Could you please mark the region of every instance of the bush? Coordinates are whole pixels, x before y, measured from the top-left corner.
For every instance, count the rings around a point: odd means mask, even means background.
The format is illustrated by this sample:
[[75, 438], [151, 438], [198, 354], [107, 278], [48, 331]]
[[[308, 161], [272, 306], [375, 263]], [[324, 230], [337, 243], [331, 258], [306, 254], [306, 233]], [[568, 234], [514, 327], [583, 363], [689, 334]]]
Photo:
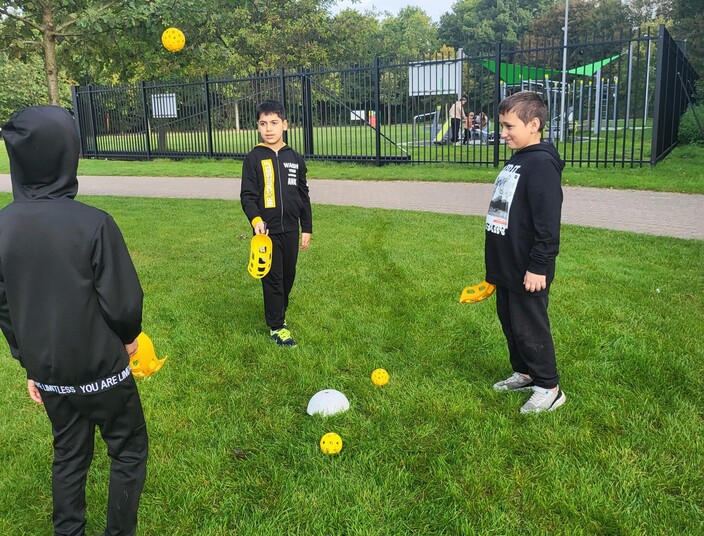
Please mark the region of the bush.
[[704, 144], [704, 104], [697, 104], [699, 105], [689, 106], [681, 118], [679, 127], [678, 138], [679, 143], [684, 144]]

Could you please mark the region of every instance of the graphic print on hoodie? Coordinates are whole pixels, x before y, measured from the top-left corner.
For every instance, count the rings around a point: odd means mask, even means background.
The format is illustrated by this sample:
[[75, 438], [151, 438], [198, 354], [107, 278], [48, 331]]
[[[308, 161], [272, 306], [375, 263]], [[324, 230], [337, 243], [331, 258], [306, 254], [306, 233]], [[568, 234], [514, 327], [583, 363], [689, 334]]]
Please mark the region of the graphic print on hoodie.
[[[486, 282], [503, 286], [515, 292], [524, 292], [523, 279], [526, 271], [545, 276], [548, 288], [554, 276], [555, 260], [559, 250], [561, 207], [562, 203], [561, 172], [564, 166], [555, 147], [546, 141], [523, 148], [515, 152], [497, 176], [485, 222], [485, 250]], [[545, 295], [549, 290], [545, 288], [534, 295]]]

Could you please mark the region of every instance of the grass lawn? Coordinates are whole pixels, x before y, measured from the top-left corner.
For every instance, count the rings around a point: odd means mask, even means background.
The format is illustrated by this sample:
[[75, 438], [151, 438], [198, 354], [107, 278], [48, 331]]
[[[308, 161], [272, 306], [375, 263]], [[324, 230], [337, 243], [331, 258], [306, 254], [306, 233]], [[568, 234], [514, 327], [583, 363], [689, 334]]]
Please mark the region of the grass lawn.
[[[448, 215], [321, 206], [314, 207], [316, 229], [310, 251], [301, 254], [288, 320], [300, 348], [283, 350], [270, 343], [263, 320], [261, 288], [246, 272], [250, 231], [238, 203], [224, 201], [85, 198], [112, 213], [125, 234], [146, 293], [144, 325], [161, 356], [170, 356], [161, 372], [139, 383], [151, 438], [148, 478], [140, 509], [140, 535], [259, 536], [342, 534], [350, 535], [591, 534], [700, 534], [704, 533], [704, 443], [701, 426], [704, 415], [704, 243], [565, 226], [557, 278], [551, 294], [551, 317], [567, 404], [553, 414], [525, 417], [517, 412], [527, 394], [494, 392], [490, 385], [511, 372], [492, 300], [471, 306], [457, 303], [462, 288], [483, 279], [483, 219], [454, 215], [456, 234], [446, 233]], [[29, 401], [24, 373], [3, 344], [0, 361], [0, 411], [4, 417], [0, 442], [0, 535], [51, 534], [51, 432], [43, 410]], [[107, 492], [108, 458], [99, 440], [88, 483], [88, 535], [102, 532]], [[308, 398], [323, 388], [341, 389], [351, 401], [350, 412], [327, 418], [306, 416]], [[345, 444], [339, 456], [324, 456], [317, 447], [321, 436], [330, 430], [340, 434]], [[388, 386], [375, 388], [368, 375], [379, 366], [392, 374]], [[0, 206], [11, 198], [2, 193]]]
[[[566, 167], [563, 173], [563, 185], [580, 186], [679, 192], [704, 194], [704, 175], [701, 171], [704, 155], [704, 146], [684, 146], [677, 148], [662, 162], [653, 168], [648, 166], [632, 168], [608, 167]], [[496, 168], [477, 165], [440, 163], [436, 164], [400, 164], [377, 167], [373, 165], [309, 161], [309, 177], [320, 179], [383, 180], [411, 180], [457, 182], [493, 182], [497, 173]], [[173, 161], [168, 160], [140, 161], [114, 161], [85, 159], [80, 162], [79, 174], [86, 175], [198, 177], [239, 177], [241, 173], [241, 162], [233, 160], [212, 160], [204, 159]], [[9, 173], [9, 166], [6, 151], [0, 148], [0, 173]], [[451, 147], [444, 149], [461, 151], [463, 147]]]

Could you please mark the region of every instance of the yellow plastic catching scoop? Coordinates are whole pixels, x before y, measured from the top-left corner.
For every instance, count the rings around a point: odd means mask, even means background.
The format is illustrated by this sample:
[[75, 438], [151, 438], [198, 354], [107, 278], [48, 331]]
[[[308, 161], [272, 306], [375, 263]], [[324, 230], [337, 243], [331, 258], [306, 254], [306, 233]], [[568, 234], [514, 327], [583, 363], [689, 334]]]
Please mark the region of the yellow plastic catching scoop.
[[488, 282], [484, 281], [476, 285], [470, 286], [463, 289], [460, 299], [460, 303], [478, 303], [490, 297], [494, 292], [496, 287]]
[[249, 274], [256, 279], [260, 279], [268, 273], [271, 267], [272, 255], [272, 242], [270, 237], [265, 234], [258, 234], [253, 236], [250, 246], [250, 258], [248, 266], [248, 270]]
[[134, 377], [144, 378], [149, 376], [160, 370], [168, 356], [160, 360], [156, 356], [153, 344], [150, 338], [143, 332], [137, 337], [138, 345], [137, 351], [130, 359], [130, 364]]

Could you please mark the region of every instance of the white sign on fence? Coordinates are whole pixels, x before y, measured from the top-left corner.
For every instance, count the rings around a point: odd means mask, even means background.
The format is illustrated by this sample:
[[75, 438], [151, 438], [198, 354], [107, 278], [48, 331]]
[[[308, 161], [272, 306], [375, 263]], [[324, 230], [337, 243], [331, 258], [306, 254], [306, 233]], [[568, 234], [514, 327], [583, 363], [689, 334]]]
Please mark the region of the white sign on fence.
[[177, 111], [176, 94], [172, 93], [168, 93], [166, 94], [155, 94], [151, 95], [152, 115], [153, 118], [177, 118]]
[[365, 121], [367, 120], [366, 115], [366, 110], [352, 110], [350, 113], [350, 120], [353, 121]]
[[462, 82], [462, 63], [460, 54], [459, 59], [444, 61], [439, 61], [419, 62], [410, 64], [408, 69], [409, 83], [409, 96], [461, 94]]

